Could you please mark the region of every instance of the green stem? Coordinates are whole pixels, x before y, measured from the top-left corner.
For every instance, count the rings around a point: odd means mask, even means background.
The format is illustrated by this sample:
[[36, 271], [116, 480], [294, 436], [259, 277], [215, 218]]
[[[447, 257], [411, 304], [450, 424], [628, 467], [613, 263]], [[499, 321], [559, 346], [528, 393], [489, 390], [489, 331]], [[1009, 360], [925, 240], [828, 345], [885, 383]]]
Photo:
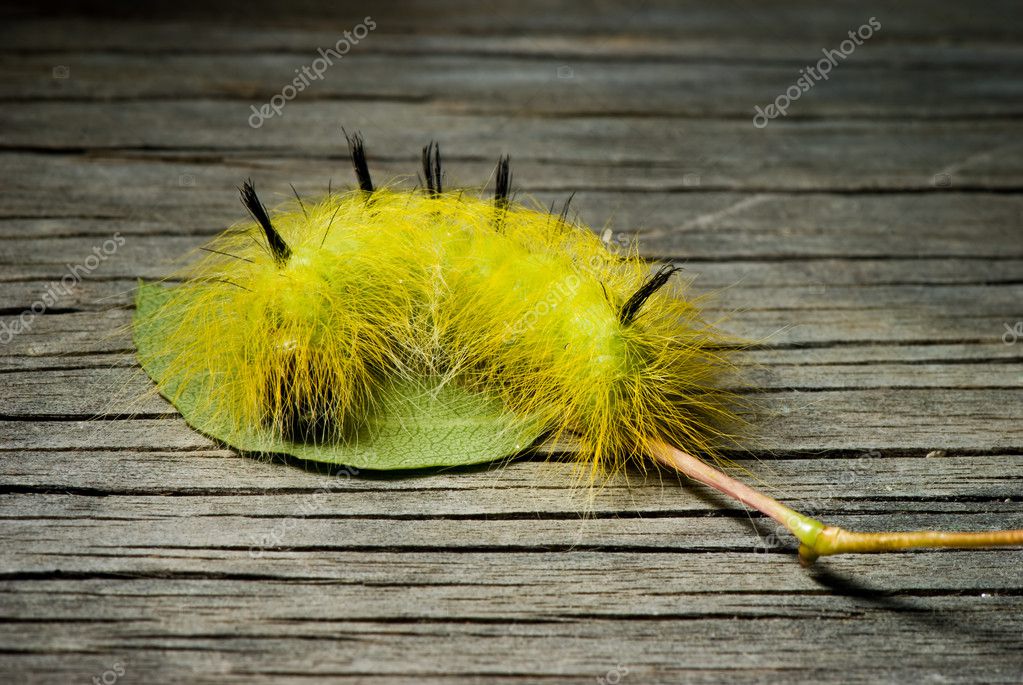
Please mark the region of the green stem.
[[788, 529], [800, 541], [799, 554], [802, 563], [807, 566], [821, 556], [845, 553], [873, 553], [903, 550], [922, 547], [969, 548], [1015, 545], [1023, 545], [1023, 529], [975, 532], [909, 531], [899, 532], [866, 533], [850, 531], [828, 525], [794, 510], [772, 498], [732, 478], [723, 472], [687, 453], [662, 442], [656, 442], [651, 445], [654, 459], [767, 515]]

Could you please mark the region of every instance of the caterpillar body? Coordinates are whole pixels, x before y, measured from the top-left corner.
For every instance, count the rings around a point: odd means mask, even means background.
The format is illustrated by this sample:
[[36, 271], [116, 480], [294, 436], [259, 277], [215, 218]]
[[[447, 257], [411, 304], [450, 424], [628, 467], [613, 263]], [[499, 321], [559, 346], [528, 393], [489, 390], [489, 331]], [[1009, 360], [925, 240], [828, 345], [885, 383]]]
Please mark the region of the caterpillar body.
[[723, 337], [701, 321], [697, 307], [665, 286], [676, 269], [666, 264], [654, 273], [634, 250], [621, 255], [587, 228], [559, 214], [513, 202], [508, 158], [499, 160], [493, 197], [443, 188], [440, 148], [432, 144], [423, 150], [423, 187], [412, 191], [373, 186], [361, 138], [356, 134], [348, 139], [359, 188], [310, 202], [299, 199], [271, 214], [260, 201], [250, 181], [242, 187], [242, 200], [254, 219], [220, 235], [173, 293], [170, 309], [180, 313], [164, 342], [168, 373], [156, 383], [210, 374], [217, 376], [204, 402], [238, 426], [260, 424], [287, 440], [332, 442], [348, 440], [369, 416], [380, 394], [396, 377], [457, 384], [496, 396], [517, 416], [540, 423], [553, 437], [573, 435], [579, 442], [578, 456], [594, 474], [618, 467], [633, 455], [648, 452], [650, 438], [679, 440], [686, 450], [714, 451], [726, 420], [734, 417], [717, 379], [729, 364], [719, 351]]
[[[198, 425], [219, 427], [209, 432], [242, 449], [288, 443], [302, 455], [357, 442], [395, 397], [428, 387], [427, 402], [437, 402], [445, 388], [457, 388], [465, 396], [488, 398], [502, 408], [510, 434], [575, 439], [578, 463], [594, 478], [633, 462], [647, 465], [651, 458], [760, 510], [789, 529], [799, 539], [801, 558], [808, 563], [823, 554], [890, 550], [921, 546], [969, 547], [1023, 543], [1023, 530], [970, 533], [854, 533], [819, 523], [740, 483], [693, 454], [715, 457], [732, 436], [738, 398], [723, 389], [722, 377], [733, 369], [723, 351], [734, 341], [703, 321], [698, 306], [671, 283], [676, 267], [664, 263], [653, 273], [636, 249], [615, 250], [567, 214], [513, 201], [508, 157], [498, 160], [493, 195], [444, 188], [440, 147], [432, 143], [423, 149], [421, 186], [411, 190], [373, 184], [361, 135], [346, 136], [358, 186], [309, 203], [300, 198], [270, 213], [247, 181], [240, 191], [252, 220], [229, 229], [204, 248], [206, 255], [183, 273], [183, 282], [154, 296], [141, 288], [135, 326], [140, 360], [160, 391]], [[477, 447], [483, 454], [460, 462], [494, 460], [524, 445], [512, 442]], [[255, 432], [271, 437], [261, 442], [242, 437]]]

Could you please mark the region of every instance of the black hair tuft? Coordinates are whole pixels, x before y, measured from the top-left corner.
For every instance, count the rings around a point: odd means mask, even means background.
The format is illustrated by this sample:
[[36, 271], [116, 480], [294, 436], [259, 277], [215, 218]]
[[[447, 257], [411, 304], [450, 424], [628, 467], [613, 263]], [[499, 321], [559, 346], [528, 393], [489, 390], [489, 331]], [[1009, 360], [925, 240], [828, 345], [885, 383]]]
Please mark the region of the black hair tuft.
[[374, 188], [368, 167], [363, 137], [358, 131], [350, 135], [342, 127], [342, 132], [346, 139], [353, 166], [358, 182], [360, 189], [366, 192], [372, 193]]
[[502, 209], [507, 208], [510, 202], [510, 194], [512, 178], [510, 170], [510, 156], [504, 156], [499, 159], [496, 170], [495, 179], [494, 202], [496, 207]]
[[643, 305], [654, 293], [665, 285], [674, 273], [682, 269], [666, 263], [640, 287], [626, 302], [622, 307], [619, 313], [619, 320], [622, 325], [628, 325], [632, 323]]
[[432, 140], [428, 146], [424, 147], [422, 153], [422, 162], [425, 179], [425, 185], [430, 195], [437, 198], [442, 192], [442, 182], [441, 159], [439, 144]]
[[258, 198], [251, 180], [249, 178], [240, 190], [243, 204], [264, 231], [271, 254], [278, 265], [283, 265], [291, 255], [291, 250], [272, 224], [266, 208]]

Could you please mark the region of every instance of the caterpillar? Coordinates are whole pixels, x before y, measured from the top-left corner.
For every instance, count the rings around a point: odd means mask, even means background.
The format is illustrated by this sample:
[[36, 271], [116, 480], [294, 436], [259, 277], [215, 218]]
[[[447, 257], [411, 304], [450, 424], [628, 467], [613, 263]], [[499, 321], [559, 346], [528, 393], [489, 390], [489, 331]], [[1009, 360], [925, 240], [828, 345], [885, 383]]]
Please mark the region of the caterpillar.
[[[446, 188], [440, 146], [432, 142], [423, 148], [420, 183], [413, 190], [373, 182], [362, 135], [345, 133], [357, 186], [310, 201], [300, 197], [270, 212], [249, 180], [239, 189], [250, 218], [218, 235], [172, 287], [141, 283], [133, 327], [140, 362], [157, 387], [195, 427], [243, 451], [291, 453], [301, 457], [386, 469], [494, 460], [543, 439], [572, 438], [577, 462], [592, 480], [634, 464], [668, 466], [774, 518], [797, 537], [804, 564], [826, 554], [881, 551], [924, 546], [969, 547], [1023, 543], [1023, 531], [858, 533], [824, 525], [737, 481], [715, 466], [740, 421], [739, 398], [721, 383], [733, 368], [727, 352], [735, 341], [704, 321], [698, 304], [672, 282], [678, 268], [666, 263], [653, 270], [634, 247], [613, 247], [567, 213], [514, 200], [509, 157], [498, 159], [492, 193]], [[436, 416], [447, 417], [448, 432], [434, 430]]]

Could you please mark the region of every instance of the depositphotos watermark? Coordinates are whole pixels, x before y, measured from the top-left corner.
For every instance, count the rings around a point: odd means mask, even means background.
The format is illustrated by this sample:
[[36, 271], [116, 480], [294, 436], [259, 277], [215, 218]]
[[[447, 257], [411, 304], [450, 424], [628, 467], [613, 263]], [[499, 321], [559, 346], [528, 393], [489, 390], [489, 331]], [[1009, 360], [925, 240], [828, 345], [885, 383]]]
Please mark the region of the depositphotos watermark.
[[62, 298], [68, 296], [81, 281], [83, 276], [93, 272], [125, 243], [125, 238], [118, 232], [98, 246], [94, 247], [91, 254], [76, 265], [66, 264], [67, 273], [58, 281], [48, 285], [41, 296], [11, 322], [0, 321], [0, 344], [7, 344], [17, 335], [28, 330], [31, 326], [35, 317], [42, 314], [57, 303]]
[[95, 685], [114, 685], [119, 679], [125, 675], [126, 671], [125, 662], [121, 661], [115, 661], [110, 668], [98, 675], [92, 677], [91, 682]]
[[844, 60], [854, 52], [857, 46], [861, 45], [881, 29], [881, 23], [874, 17], [870, 17], [868, 21], [856, 30], [848, 32], [849, 39], [842, 41], [836, 49], [822, 49], [824, 57], [817, 62], [815, 66], [808, 66], [798, 71], [802, 75], [770, 104], [763, 108], [759, 106], [754, 107], [753, 125], [757, 128], [765, 128], [771, 120], [779, 116], [785, 116], [790, 105], [822, 80], [828, 80], [831, 70], [839, 64], [839, 59]]
[[1023, 338], [1023, 321], [1017, 321], [1014, 326], [1010, 327], [1009, 323], [1003, 323], [1006, 332], [1002, 335], [1002, 340], [1005, 345], [1013, 345]]
[[251, 106], [252, 113], [247, 120], [251, 128], [260, 128], [265, 120], [282, 114], [284, 106], [311, 85], [313, 81], [322, 80], [327, 70], [334, 65], [334, 60], [340, 60], [356, 45], [378, 26], [371, 16], [367, 16], [350, 31], [345, 31], [332, 48], [319, 48], [317, 51], [320, 56], [316, 58], [309, 64], [294, 70], [298, 75], [281, 89], [280, 93], [273, 95], [267, 103], [258, 108], [254, 105]]
[[[294, 524], [292, 519], [306, 517], [312, 515], [317, 504], [315, 499], [306, 497], [301, 500], [297, 513], [287, 518], [283, 518], [268, 532], [254, 539], [249, 548], [249, 556], [253, 559], [260, 559], [270, 551], [282, 547], [289, 529]], [[359, 472], [358, 468], [346, 466], [332, 476], [331, 480], [317, 489], [313, 494], [332, 494], [335, 488], [340, 488], [351, 478], [357, 476]]]
[[628, 667], [618, 662], [615, 667], [609, 669], [605, 675], [596, 678], [598, 685], [619, 685], [622, 681], [624, 677], [628, 675], [629, 671]]
[[[859, 480], [868, 478], [879, 471], [876, 467], [876, 460], [882, 459], [882, 454], [876, 450], [871, 450], [845, 465], [842, 471], [835, 476], [833, 481], [818, 489], [817, 496], [800, 507], [801, 513], [806, 516], [818, 517], [834, 506]], [[755, 554], [766, 554], [774, 549], [782, 547], [791, 539], [791, 533], [774, 523], [775, 531], [760, 538], [754, 549]], [[928, 457], [939, 456], [940, 450], [928, 453]], [[795, 524], [799, 521], [790, 519], [789, 524]]]

